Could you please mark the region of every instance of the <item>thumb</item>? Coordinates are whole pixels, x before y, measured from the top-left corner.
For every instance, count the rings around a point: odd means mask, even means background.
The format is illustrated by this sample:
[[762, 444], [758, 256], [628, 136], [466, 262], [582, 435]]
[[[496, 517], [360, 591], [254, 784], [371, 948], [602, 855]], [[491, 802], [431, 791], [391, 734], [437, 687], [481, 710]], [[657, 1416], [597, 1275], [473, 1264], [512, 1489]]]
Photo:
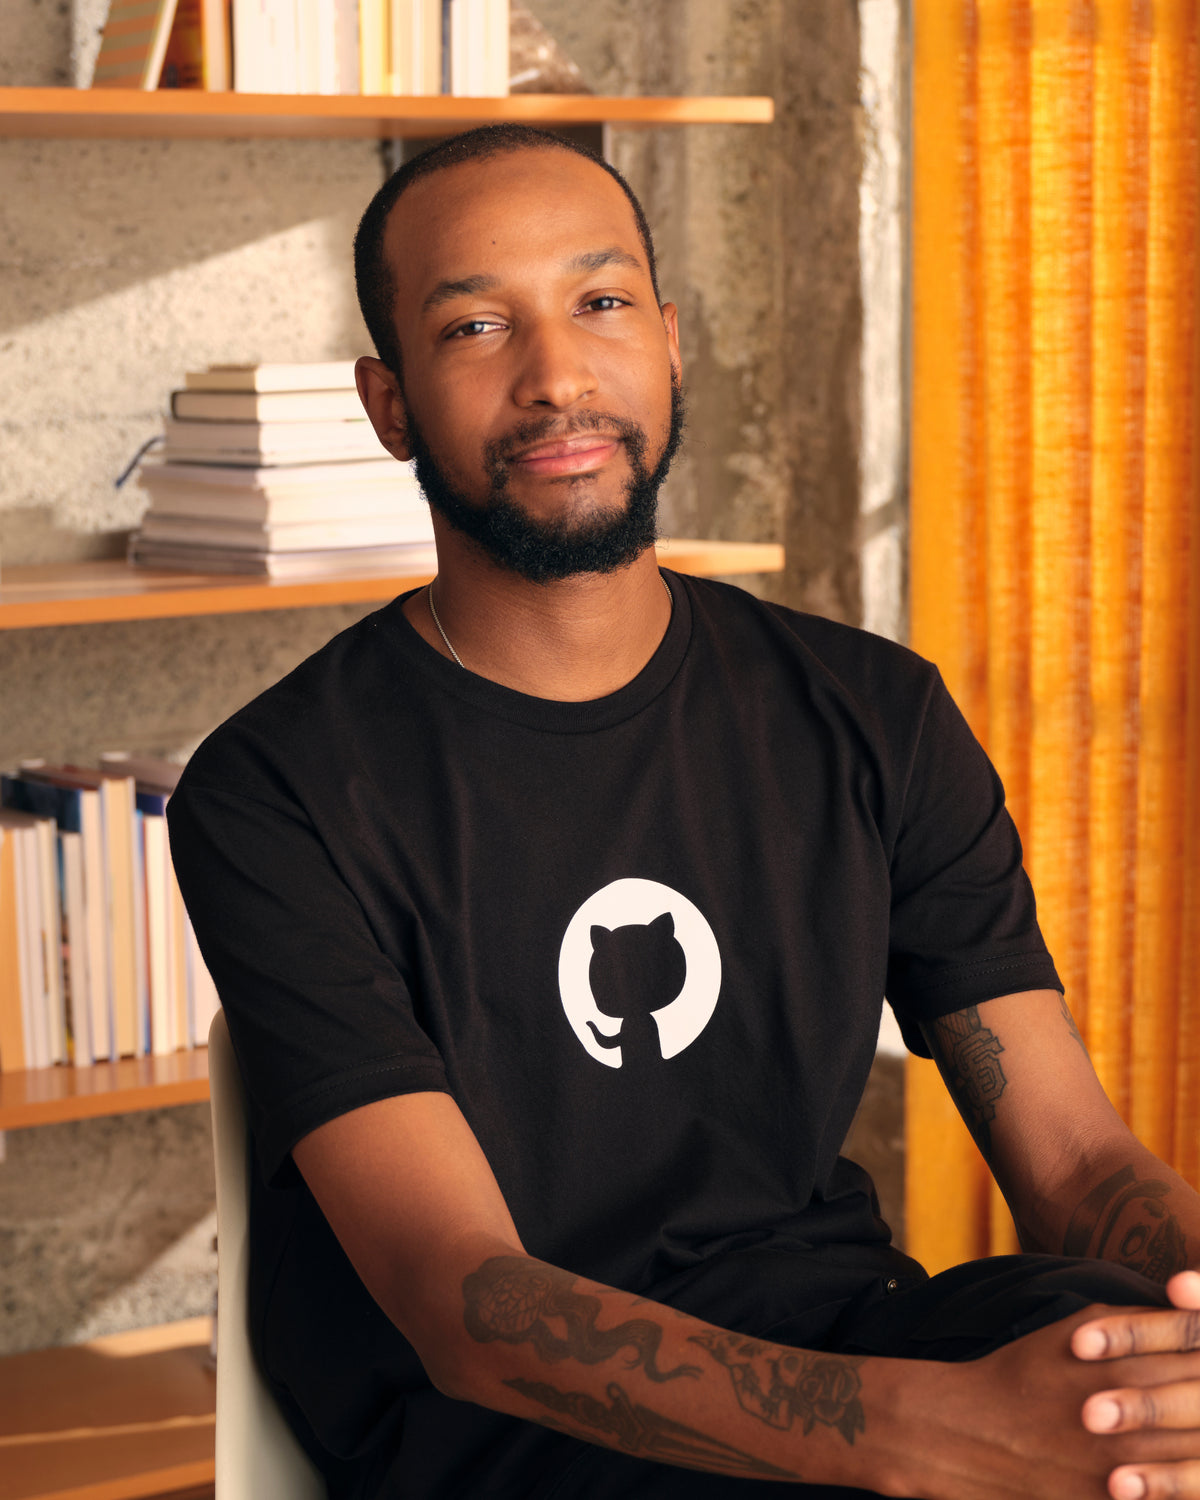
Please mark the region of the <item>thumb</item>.
[[1177, 1308], [1200, 1310], [1200, 1271], [1188, 1270], [1176, 1274], [1166, 1284], [1166, 1290], [1172, 1304]]

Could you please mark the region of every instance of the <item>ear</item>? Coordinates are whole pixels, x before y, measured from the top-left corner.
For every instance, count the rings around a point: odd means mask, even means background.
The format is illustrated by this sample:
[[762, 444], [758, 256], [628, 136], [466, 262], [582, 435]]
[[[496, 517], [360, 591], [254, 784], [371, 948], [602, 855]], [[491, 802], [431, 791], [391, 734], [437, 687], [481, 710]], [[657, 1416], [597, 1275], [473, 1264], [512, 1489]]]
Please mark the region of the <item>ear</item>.
[[590, 931], [590, 939], [594, 955], [599, 952], [612, 939], [612, 931], [601, 926], [593, 925]]
[[396, 459], [405, 463], [412, 457], [407, 438], [407, 413], [395, 374], [379, 358], [364, 356], [355, 361], [355, 379], [361, 402], [383, 447]]
[[673, 915], [669, 910], [647, 924], [648, 930], [654, 934], [657, 939], [661, 939], [674, 937], [675, 927]]
[[674, 303], [668, 302], [662, 304], [660, 309], [667, 338], [671, 364], [677, 378], [682, 377], [682, 366], [678, 338], [678, 309]]

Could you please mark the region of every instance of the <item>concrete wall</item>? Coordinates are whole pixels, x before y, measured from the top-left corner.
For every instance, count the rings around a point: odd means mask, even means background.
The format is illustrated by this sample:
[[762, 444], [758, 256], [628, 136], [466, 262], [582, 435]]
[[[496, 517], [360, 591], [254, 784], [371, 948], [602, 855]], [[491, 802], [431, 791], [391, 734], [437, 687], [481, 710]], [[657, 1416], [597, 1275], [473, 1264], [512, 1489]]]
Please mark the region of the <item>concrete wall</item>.
[[[788, 573], [755, 585], [786, 601], [851, 621], [863, 616], [860, 435], [863, 399], [860, 169], [871, 116], [859, 101], [863, 35], [853, 0], [531, 0], [530, 7], [574, 57], [595, 92], [769, 93], [779, 101], [778, 126], [617, 133], [612, 153], [643, 197], [660, 242], [664, 293], [680, 304], [692, 415], [688, 453], [664, 500], [668, 530], [787, 543]], [[330, 359], [366, 349], [351, 295], [348, 251], [355, 218], [381, 178], [380, 154], [371, 143], [0, 141], [0, 558], [7, 564], [117, 554], [142, 505], [138, 490], [113, 491], [111, 478], [158, 422], [164, 396], [187, 368], [219, 359]], [[0, 1353], [205, 1310], [211, 1295], [211, 1173], [202, 1110], [189, 1108], [10, 1134], [0, 1173]], [[28, 754], [86, 759], [113, 747], [183, 755], [205, 731], [360, 613], [348, 608], [45, 630], [0, 636], [0, 767]], [[5, 0], [0, 9], [0, 84], [52, 84], [86, 78], [104, 0]], [[895, 1076], [875, 1136], [895, 1200]], [[882, 507], [879, 535], [896, 522], [894, 485]]]

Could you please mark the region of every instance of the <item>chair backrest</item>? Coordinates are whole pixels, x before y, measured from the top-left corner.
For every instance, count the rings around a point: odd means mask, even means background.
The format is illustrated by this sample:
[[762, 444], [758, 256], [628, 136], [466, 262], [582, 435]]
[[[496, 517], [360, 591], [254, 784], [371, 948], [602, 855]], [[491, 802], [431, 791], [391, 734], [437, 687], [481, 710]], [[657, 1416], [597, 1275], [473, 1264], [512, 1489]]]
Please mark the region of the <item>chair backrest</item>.
[[249, 1338], [248, 1299], [249, 1235], [249, 1139], [241, 1079], [223, 1013], [218, 1010], [209, 1032], [209, 1075], [217, 1190], [218, 1282], [215, 1500], [327, 1500], [326, 1485], [287, 1425], [255, 1361]]

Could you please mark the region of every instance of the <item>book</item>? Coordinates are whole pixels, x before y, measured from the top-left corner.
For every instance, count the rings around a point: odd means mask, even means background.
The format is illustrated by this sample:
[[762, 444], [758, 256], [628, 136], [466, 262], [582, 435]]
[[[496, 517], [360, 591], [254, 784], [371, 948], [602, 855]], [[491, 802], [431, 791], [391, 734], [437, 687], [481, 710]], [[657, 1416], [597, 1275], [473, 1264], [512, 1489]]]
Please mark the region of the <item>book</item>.
[[158, 515], [181, 515], [277, 525], [336, 517], [359, 517], [389, 515], [422, 510], [426, 503], [410, 466], [398, 464], [390, 458], [314, 465], [282, 466], [272, 469], [146, 461], [139, 470], [138, 483], [151, 497], [151, 512]]
[[229, 33], [226, 0], [178, 0], [157, 87], [223, 91], [229, 88], [230, 74]]
[[482, 78], [482, 93], [486, 96], [503, 97], [509, 94], [510, 60], [510, 0], [482, 0], [485, 8], [483, 53], [481, 66]]
[[95, 1060], [91, 1044], [91, 1000], [89, 978], [83, 842], [81, 833], [60, 829], [57, 835], [61, 876], [63, 960], [69, 1030], [69, 1059], [77, 1066], [90, 1066]]
[[356, 389], [344, 389], [260, 392], [256, 391], [210, 391], [186, 389], [173, 392], [171, 398], [171, 414], [175, 419], [228, 423], [236, 421], [249, 423], [320, 422], [361, 419], [365, 415]]
[[359, 40], [360, 92], [364, 95], [381, 95], [386, 94], [389, 69], [389, 33], [387, 0], [359, 0]]
[[170, 855], [165, 818], [166, 805], [183, 769], [177, 762], [118, 751], [101, 754], [101, 768], [135, 777], [137, 811], [142, 821], [146, 893], [151, 1051], [158, 1053], [189, 1047], [188, 919]]
[[16, 926], [16, 949], [19, 978], [19, 1001], [25, 1068], [39, 1068], [52, 1065], [41, 904], [42, 884], [39, 874], [39, 852], [38, 817], [6, 807], [0, 811], [0, 827], [13, 846]]
[[233, 87], [238, 92], [277, 93], [294, 93], [298, 91], [298, 32], [295, 0], [232, 0]]
[[163, 454], [169, 461], [215, 463], [260, 467], [379, 457], [381, 447], [372, 427], [363, 415], [362, 419], [314, 422], [227, 422], [182, 420], [170, 417], [165, 420]]
[[139, 1055], [142, 1033], [139, 1015], [139, 991], [134, 844], [134, 786], [133, 777], [72, 766], [46, 766], [39, 764], [22, 767], [22, 779], [98, 794], [102, 850], [102, 887], [105, 899], [96, 905], [107, 921], [109, 992], [111, 999], [112, 1040], [110, 1056]]
[[433, 545], [418, 543], [382, 546], [349, 547], [276, 553], [253, 549], [236, 549], [151, 541], [142, 544], [135, 534], [130, 544], [129, 559], [134, 565], [203, 573], [224, 573], [280, 580], [299, 580], [334, 575], [393, 573], [404, 574], [436, 572], [436, 553]]
[[221, 517], [210, 518], [148, 512], [137, 533], [139, 545], [180, 544], [274, 553], [402, 545], [410, 543], [433, 543], [432, 521], [427, 508], [399, 514], [275, 524], [237, 521]]
[[33, 999], [38, 1011], [37, 1024], [44, 1067], [68, 1061], [61, 911], [61, 881], [56, 824], [52, 817], [37, 817], [35, 821], [36, 863], [38, 889], [36, 902], [37, 922], [34, 938], [37, 948], [35, 959], [38, 987]]
[[18, 910], [18, 881], [16, 865], [16, 837], [0, 823], [0, 1072], [23, 1071], [26, 1066], [26, 1053], [21, 963], [22, 935], [21, 914]]
[[152, 90], [158, 87], [176, 8], [176, 0], [110, 0], [91, 86], [95, 88], [130, 88]]
[[104, 869], [104, 842], [99, 790], [38, 780], [35, 773], [41, 763], [27, 763], [18, 774], [0, 777], [0, 805], [52, 820], [57, 830], [60, 871], [60, 908], [63, 924], [62, 941], [65, 1006], [75, 1044], [75, 1061], [89, 1062], [111, 1056], [110, 939]]
[[202, 371], [189, 371], [184, 375], [185, 388], [205, 391], [288, 392], [355, 388], [354, 360], [302, 363], [277, 363], [234, 365], [213, 365]]

